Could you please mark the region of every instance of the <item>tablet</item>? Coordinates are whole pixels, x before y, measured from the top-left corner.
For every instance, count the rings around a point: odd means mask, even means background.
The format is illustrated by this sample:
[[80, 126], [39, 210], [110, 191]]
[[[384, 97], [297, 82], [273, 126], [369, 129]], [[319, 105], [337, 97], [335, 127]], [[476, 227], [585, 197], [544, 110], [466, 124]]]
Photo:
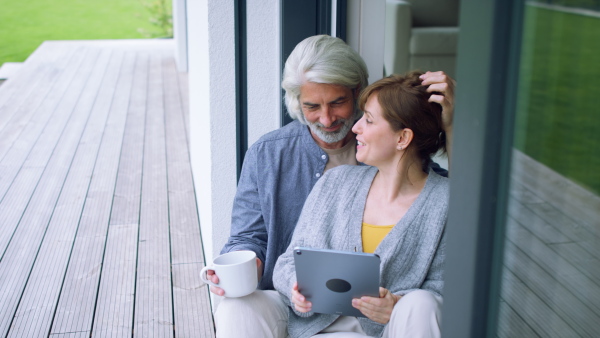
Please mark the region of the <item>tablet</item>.
[[297, 281], [300, 293], [312, 302], [312, 312], [361, 317], [365, 317], [361, 312], [352, 306], [351, 302], [353, 298], [359, 298], [363, 296], [379, 297], [380, 257], [375, 254], [295, 247], [294, 254]]

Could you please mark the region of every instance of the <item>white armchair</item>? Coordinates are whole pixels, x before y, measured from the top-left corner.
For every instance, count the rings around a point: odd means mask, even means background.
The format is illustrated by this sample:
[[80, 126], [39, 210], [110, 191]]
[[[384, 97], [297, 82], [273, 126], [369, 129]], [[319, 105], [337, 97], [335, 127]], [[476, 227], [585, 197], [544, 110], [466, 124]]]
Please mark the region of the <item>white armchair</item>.
[[396, 73], [402, 74], [410, 70], [419, 69], [423, 71], [433, 71], [442, 70], [452, 77], [455, 77], [455, 66], [457, 45], [459, 29], [458, 24], [459, 0], [387, 0], [386, 7], [384, 66], [384, 76]]

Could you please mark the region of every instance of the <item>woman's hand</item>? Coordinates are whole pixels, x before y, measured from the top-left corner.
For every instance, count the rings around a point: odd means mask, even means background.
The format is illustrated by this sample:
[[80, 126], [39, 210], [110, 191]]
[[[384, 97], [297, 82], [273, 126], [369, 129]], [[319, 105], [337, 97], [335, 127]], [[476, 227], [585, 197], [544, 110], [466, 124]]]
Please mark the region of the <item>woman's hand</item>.
[[387, 289], [380, 287], [379, 289], [380, 297], [378, 298], [365, 296], [358, 299], [353, 299], [352, 305], [363, 313], [368, 318], [378, 323], [385, 324], [389, 322], [394, 307], [401, 297], [393, 294]]
[[292, 289], [292, 302], [295, 306], [296, 311], [303, 313], [305, 313], [311, 311], [312, 307], [312, 303], [306, 300], [306, 299], [299, 291], [297, 282], [294, 282]]

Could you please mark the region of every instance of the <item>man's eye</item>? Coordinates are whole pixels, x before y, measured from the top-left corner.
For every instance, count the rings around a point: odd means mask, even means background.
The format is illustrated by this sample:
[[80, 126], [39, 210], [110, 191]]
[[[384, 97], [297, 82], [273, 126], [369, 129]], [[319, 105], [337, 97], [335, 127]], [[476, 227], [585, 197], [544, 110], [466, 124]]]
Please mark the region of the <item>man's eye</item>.
[[371, 120], [367, 119], [364, 120], [369, 124], [373, 123], [372, 122]]

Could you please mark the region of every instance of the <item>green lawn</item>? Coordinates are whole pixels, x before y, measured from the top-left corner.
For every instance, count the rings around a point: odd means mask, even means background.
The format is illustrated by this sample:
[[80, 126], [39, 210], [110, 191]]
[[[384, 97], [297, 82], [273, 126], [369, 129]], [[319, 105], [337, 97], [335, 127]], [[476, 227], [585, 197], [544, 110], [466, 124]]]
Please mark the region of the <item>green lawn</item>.
[[[44, 40], [101, 39], [115, 39], [146, 38], [137, 30], [141, 29], [156, 36], [161, 36], [160, 29], [150, 23], [149, 19], [156, 14], [148, 10], [143, 4], [157, 3], [157, 0], [23, 0], [19, 1], [11, 0], [0, 0], [0, 65], [5, 62], [23, 62]], [[167, 5], [170, 10], [170, 0]]]
[[558, 172], [600, 195], [600, 18], [583, 16], [527, 6], [523, 41], [515, 142], [515, 147]]

